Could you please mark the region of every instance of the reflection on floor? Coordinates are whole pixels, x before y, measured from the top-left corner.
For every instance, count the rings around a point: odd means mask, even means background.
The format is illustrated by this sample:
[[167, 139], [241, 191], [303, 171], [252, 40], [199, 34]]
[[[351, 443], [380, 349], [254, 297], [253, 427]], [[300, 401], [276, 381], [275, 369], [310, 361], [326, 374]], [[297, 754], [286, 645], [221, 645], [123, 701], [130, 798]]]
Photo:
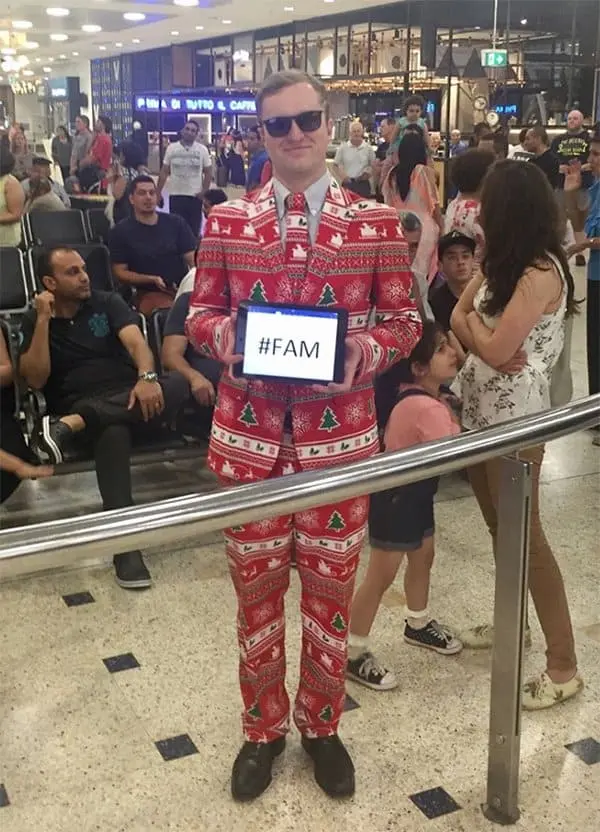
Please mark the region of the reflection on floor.
[[[0, 829], [4, 832], [149, 832], [244, 832], [263, 828], [279, 832], [327, 832], [342, 829], [472, 832], [494, 828], [483, 818], [488, 722], [489, 654], [467, 652], [448, 659], [404, 645], [402, 580], [387, 595], [373, 634], [379, 654], [401, 676], [400, 690], [378, 694], [351, 683], [341, 732], [356, 762], [358, 791], [352, 800], [335, 804], [319, 792], [295, 731], [276, 766], [273, 785], [258, 802], [243, 807], [232, 803], [229, 794], [229, 771], [240, 742], [234, 598], [218, 534], [187, 548], [149, 553], [148, 562], [155, 579], [154, 589], [137, 595], [119, 589], [105, 566], [44, 574], [0, 584]], [[555, 442], [549, 448], [544, 470], [543, 513], [565, 575], [571, 602], [581, 670], [588, 685], [580, 698], [557, 709], [523, 716], [521, 818], [517, 828], [530, 832], [583, 831], [600, 829], [600, 636], [598, 540], [600, 536], [600, 449], [592, 446], [589, 432]], [[443, 483], [438, 509], [438, 559], [433, 581], [432, 607], [440, 620], [459, 626], [488, 619], [492, 608], [493, 574], [489, 543], [475, 502], [465, 481], [454, 476]], [[1, 516], [3, 527], [97, 510], [98, 504], [93, 473], [23, 487]], [[190, 463], [135, 470], [135, 497], [141, 502], [215, 487], [209, 475]], [[298, 678], [299, 586], [294, 574], [288, 600], [289, 688], [293, 690]], [[533, 645], [526, 658], [527, 672], [543, 666], [543, 641], [534, 620]], [[582, 320], [577, 322], [574, 356], [578, 394], [583, 394]]]

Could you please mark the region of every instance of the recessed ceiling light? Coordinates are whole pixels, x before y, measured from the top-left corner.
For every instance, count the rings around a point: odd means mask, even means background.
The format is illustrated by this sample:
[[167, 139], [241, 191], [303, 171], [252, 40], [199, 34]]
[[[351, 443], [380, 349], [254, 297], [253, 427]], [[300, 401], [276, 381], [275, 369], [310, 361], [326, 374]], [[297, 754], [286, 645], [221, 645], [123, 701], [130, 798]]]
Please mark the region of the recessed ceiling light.
[[131, 43], [138, 44], [141, 42], [139, 38], [133, 38]]
[[201, 31], [204, 30], [204, 26], [200, 25], [195, 26], [195, 28], [197, 31]]
[[284, 9], [285, 12], [293, 12], [295, 11], [295, 7], [293, 6], [285, 6]]
[[123, 18], [128, 21], [137, 22], [145, 20], [146, 16], [144, 13], [138, 12], [127, 12], [123, 14]]
[[50, 73], [52, 70], [52, 68], [50, 67], [43, 67], [43, 71], [46, 73]]
[[175, 5], [186, 7], [194, 7], [198, 5], [199, 5], [199, 0], [173, 0]]
[[54, 33], [50, 34], [50, 36], [51, 41], [59, 42], [63, 42], [67, 40], [68, 40], [68, 35], [64, 33]]
[[102, 51], [106, 51], [106, 46], [102, 45], [100, 47], [99, 45], [99, 50]]
[[83, 32], [93, 34], [102, 31], [102, 26], [95, 24], [84, 24], [81, 28]]
[[179, 35], [179, 31], [178, 30], [174, 30], [170, 32], [171, 36], [177, 36]]
[[67, 16], [71, 13], [68, 9], [61, 7], [51, 7], [46, 9], [46, 13], [50, 16], [57, 17], [62, 17]]
[[29, 77], [34, 75], [35, 74], [33, 70], [23, 70], [23, 75]]
[[123, 43], [121, 42], [116, 42], [115, 46], [116, 45], [118, 47], [122, 47], [123, 45]]
[[222, 22], [222, 24], [226, 25], [230, 25], [232, 22], [232, 20], [228, 19], [223, 19]]
[[36, 60], [35, 61], [38, 63], [40, 63], [42, 59], [38, 57], [34, 59]]
[[49, 57], [48, 60], [49, 63], [53, 63], [54, 62], [54, 58], [53, 57]]
[[524, 18], [520, 20], [521, 25], [527, 25], [528, 21], [527, 18]]
[[67, 55], [63, 53], [64, 54], [60, 54], [59, 57], [60, 59], [65, 60], [67, 57]]
[[33, 22], [26, 20], [15, 20], [11, 22], [14, 29], [27, 30], [33, 27]]
[[39, 48], [39, 43], [35, 41], [25, 41], [23, 44], [23, 48], [29, 50], [34, 50], [38, 48]]
[[79, 56], [80, 53], [78, 51], [74, 51], [73, 50], [72, 55], [76, 57]]

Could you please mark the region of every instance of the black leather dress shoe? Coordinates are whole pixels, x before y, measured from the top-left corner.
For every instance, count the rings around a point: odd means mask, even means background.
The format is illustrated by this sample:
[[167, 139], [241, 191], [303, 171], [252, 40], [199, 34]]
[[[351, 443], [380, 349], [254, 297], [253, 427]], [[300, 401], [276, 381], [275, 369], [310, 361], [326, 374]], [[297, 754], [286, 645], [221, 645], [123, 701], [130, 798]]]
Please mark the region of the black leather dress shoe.
[[354, 794], [355, 788], [354, 765], [345, 747], [337, 735], [311, 739], [302, 736], [302, 746], [314, 761], [314, 772], [316, 781], [326, 794], [332, 797], [348, 797]]
[[285, 747], [285, 737], [281, 737], [271, 742], [263, 743], [245, 742], [240, 751], [234, 763], [232, 772], [231, 785], [232, 796], [239, 801], [249, 801], [256, 798], [262, 794], [270, 784], [272, 779], [272, 765], [275, 758], [282, 753]]

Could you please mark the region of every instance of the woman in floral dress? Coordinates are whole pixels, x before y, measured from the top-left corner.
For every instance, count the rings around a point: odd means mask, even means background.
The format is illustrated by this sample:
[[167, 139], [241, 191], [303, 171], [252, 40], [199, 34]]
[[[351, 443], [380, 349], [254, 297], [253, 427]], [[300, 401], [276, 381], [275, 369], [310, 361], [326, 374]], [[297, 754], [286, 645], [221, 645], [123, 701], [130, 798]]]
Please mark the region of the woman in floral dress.
[[[470, 430], [494, 426], [512, 418], [530, 415], [550, 408], [550, 377], [563, 348], [566, 317], [574, 313], [574, 285], [562, 247], [558, 207], [546, 178], [537, 167], [510, 160], [498, 163], [488, 174], [483, 187], [480, 219], [486, 242], [481, 276], [474, 278], [461, 297], [452, 316], [452, 328], [459, 339], [471, 352], [454, 383], [463, 400], [462, 426]], [[532, 710], [546, 708], [576, 695], [584, 685], [577, 669], [573, 632], [565, 589], [560, 570], [543, 530], [539, 505], [539, 484], [544, 448], [543, 444], [520, 452], [519, 457], [532, 463], [529, 587], [546, 641], [547, 669], [524, 686], [522, 707]], [[473, 467], [468, 474], [495, 548], [498, 521], [497, 514], [501, 460], [497, 458]], [[494, 630], [485, 624], [460, 635], [466, 647], [492, 647]]]

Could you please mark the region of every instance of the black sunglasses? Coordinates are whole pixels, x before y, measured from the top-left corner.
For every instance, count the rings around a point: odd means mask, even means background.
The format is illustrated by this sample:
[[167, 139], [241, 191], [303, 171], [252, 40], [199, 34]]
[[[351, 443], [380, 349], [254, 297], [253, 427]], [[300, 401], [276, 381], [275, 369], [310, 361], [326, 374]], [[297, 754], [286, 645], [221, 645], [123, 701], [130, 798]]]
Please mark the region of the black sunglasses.
[[262, 124], [272, 138], [281, 138], [288, 135], [292, 127], [292, 123], [295, 122], [299, 129], [304, 133], [309, 133], [314, 132], [321, 127], [323, 110], [317, 110], [313, 111], [306, 111], [294, 116], [281, 116], [262, 120]]

